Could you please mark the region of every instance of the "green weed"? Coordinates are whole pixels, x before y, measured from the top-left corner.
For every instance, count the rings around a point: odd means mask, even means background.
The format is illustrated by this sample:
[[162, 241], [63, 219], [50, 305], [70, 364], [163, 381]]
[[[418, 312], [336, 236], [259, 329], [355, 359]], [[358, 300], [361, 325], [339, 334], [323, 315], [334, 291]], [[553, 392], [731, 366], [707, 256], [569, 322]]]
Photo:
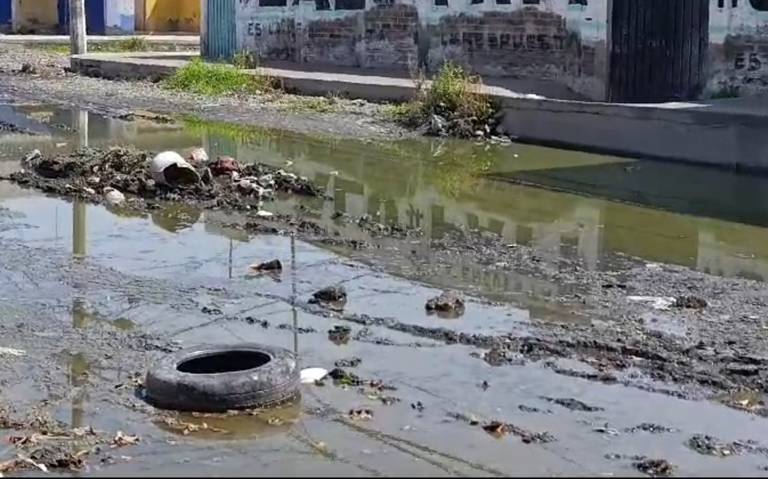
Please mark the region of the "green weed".
[[267, 77], [251, 75], [229, 65], [206, 63], [199, 59], [195, 59], [177, 71], [165, 81], [165, 86], [170, 89], [211, 96], [218, 96], [232, 94], [256, 94], [271, 90], [271, 80]]
[[468, 136], [472, 134], [475, 128], [482, 128], [494, 113], [494, 107], [489, 97], [479, 91], [482, 85], [481, 79], [477, 76], [469, 73], [461, 66], [447, 61], [428, 86], [423, 86], [427, 83], [422, 78], [416, 79], [418, 92], [416, 97], [410, 102], [389, 107], [388, 113], [396, 121], [406, 126], [413, 127], [421, 125], [428, 121], [432, 115], [439, 115], [448, 122], [462, 126], [453, 132], [463, 136]]

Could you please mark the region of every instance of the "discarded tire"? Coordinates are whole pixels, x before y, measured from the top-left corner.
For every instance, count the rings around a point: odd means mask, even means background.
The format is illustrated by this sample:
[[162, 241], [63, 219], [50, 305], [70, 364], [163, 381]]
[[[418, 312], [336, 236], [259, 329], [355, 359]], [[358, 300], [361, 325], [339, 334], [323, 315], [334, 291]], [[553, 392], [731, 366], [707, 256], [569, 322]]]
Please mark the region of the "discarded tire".
[[300, 374], [295, 355], [288, 350], [251, 343], [231, 345], [202, 345], [180, 351], [163, 358], [147, 373], [145, 384], [146, 395], [149, 402], [160, 408], [184, 411], [223, 412], [228, 410], [269, 407], [292, 400], [298, 396], [300, 381]]

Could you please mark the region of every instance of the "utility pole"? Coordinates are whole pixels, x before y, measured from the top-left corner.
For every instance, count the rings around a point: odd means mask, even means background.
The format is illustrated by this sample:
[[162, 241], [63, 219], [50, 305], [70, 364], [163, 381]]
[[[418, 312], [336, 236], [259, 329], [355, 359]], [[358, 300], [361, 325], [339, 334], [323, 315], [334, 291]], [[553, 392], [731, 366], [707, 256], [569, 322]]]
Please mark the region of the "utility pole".
[[70, 18], [69, 30], [70, 32], [70, 51], [71, 55], [87, 54], [86, 35], [86, 21], [84, 4], [85, 0], [69, 0]]

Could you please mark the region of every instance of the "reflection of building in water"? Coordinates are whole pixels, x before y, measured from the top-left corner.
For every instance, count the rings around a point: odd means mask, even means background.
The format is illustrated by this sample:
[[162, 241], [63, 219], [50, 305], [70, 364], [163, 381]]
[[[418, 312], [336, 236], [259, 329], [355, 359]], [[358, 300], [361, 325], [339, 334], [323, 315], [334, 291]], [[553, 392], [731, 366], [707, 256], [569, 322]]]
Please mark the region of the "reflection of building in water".
[[[741, 249], [726, 241], [719, 238], [717, 232], [701, 229], [698, 233], [698, 246], [696, 265], [696, 269], [710, 274], [726, 276], [737, 276], [764, 281], [768, 280], [768, 256], [757, 257], [747, 251], [755, 251], [751, 248]], [[759, 243], [763, 245], [768, 244], [768, 234], [762, 229], [745, 226], [737, 232], [746, 236], [739, 244]]]
[[533, 247], [543, 260], [554, 262], [564, 254], [571, 256], [578, 254], [589, 268], [596, 268], [599, 254], [601, 234], [601, 210], [587, 201], [579, 202], [577, 197], [573, 197], [575, 201], [559, 217], [553, 216], [547, 221], [536, 221], [535, 215], [529, 215], [522, 203], [530, 203], [533, 208], [535, 200], [526, 199], [524, 193], [505, 200], [509, 207], [505, 208], [497, 203], [493, 213], [482, 208], [494, 195], [488, 191], [497, 188], [496, 196], [509, 196], [512, 191], [510, 187], [490, 181], [481, 182], [477, 199], [464, 197], [456, 199], [441, 195], [431, 184], [423, 183], [417, 186], [413, 194], [407, 197], [389, 198], [375, 193], [363, 183], [347, 178], [329, 176], [323, 173], [315, 173], [315, 180], [320, 184], [327, 185], [327, 191], [333, 191], [333, 209], [356, 217], [368, 213], [387, 223], [395, 223], [421, 228], [427, 237], [438, 237], [441, 233], [458, 228], [467, 228], [497, 233], [506, 241]]
[[[749, 241], [747, 235], [732, 236], [714, 243], [700, 244], [707, 237], [698, 233], [710, 220], [656, 209], [489, 180], [465, 181], [472, 186], [454, 195], [445, 193], [429, 162], [436, 149], [405, 151], [370, 151], [361, 159], [360, 151], [343, 144], [307, 144], [301, 147], [300, 142], [268, 139], [255, 146], [246, 145], [231, 149], [232, 155], [282, 166], [288, 158], [295, 162], [294, 171], [324, 186], [334, 197], [333, 202], [320, 202], [316, 205], [327, 219], [336, 209], [357, 217], [365, 212], [385, 223], [395, 222], [412, 227], [421, 227], [430, 238], [457, 227], [475, 228], [500, 234], [507, 242], [532, 246], [545, 262], [554, 263], [564, 256], [577, 256], [590, 268], [596, 268], [601, 251], [620, 252], [651, 261], [673, 263], [701, 269], [707, 264], [716, 274], [768, 277], [758, 262], [747, 260], [729, 251], [751, 252], [768, 259], [768, 241], [759, 242]], [[557, 163], [543, 157], [543, 162], [557, 172], [573, 166], [559, 157]], [[717, 221], [722, 230], [739, 231], [743, 224]], [[675, 197], [676, 205], [685, 204], [685, 196], [696, 192], [689, 189]], [[474, 151], [460, 151], [457, 156], [471, 158]], [[613, 176], [617, 168], [626, 176], [622, 165], [609, 168]], [[584, 164], [596, 163], [589, 158], [578, 158]], [[537, 150], [528, 153], [533, 156], [546, 154]], [[639, 182], [634, 188], [645, 188], [645, 182]], [[512, 166], [525, 169], [524, 165], [514, 162]], [[333, 170], [340, 171], [338, 176], [328, 175]], [[569, 176], [564, 170], [560, 176]]]

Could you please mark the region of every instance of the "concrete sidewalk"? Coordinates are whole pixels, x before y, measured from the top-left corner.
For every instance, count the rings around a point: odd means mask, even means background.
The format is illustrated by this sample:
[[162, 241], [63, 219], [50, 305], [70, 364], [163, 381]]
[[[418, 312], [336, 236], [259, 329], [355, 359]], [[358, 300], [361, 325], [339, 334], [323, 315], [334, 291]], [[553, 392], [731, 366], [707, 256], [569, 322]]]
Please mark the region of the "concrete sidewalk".
[[[142, 39], [150, 44], [174, 44], [191, 46], [195, 46], [199, 45], [199, 35], [190, 35], [186, 34], [174, 35], [170, 34], [158, 35], [136, 34], [138, 35], [114, 35], [110, 36], [98, 35], [88, 35], [86, 40], [90, 43], [102, 43], [120, 41], [136, 37]], [[40, 35], [0, 34], [0, 44], [4, 43], [11, 44], [69, 44], [71, 38], [66, 35]]]
[[[499, 86], [485, 86], [484, 90], [500, 107], [503, 114], [501, 125], [505, 132], [521, 141], [632, 157], [662, 159], [768, 172], [768, 98], [751, 98], [663, 104], [620, 104], [553, 99], [531, 94], [522, 94]], [[403, 101], [413, 98], [416, 91], [415, 83], [408, 78], [377, 75], [376, 71], [362, 70], [358, 74], [322, 72], [283, 68], [261, 68], [247, 73], [268, 75], [279, 80], [286, 91], [309, 95], [325, 95], [329, 93], [374, 101]], [[94, 53], [72, 57], [73, 69], [83, 74], [118, 79], [163, 78], [199, 55], [195, 52], [141, 53]]]

